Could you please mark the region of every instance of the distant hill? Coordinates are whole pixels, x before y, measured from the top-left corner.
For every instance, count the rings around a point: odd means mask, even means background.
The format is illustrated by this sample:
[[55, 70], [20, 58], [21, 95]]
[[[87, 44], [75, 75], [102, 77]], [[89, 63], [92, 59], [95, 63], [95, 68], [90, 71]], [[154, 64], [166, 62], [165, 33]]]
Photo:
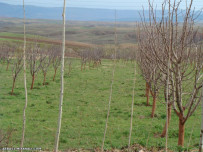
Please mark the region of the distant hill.
[[[114, 21], [115, 15], [115, 10], [107, 9], [103, 9], [83, 8], [74, 8], [70, 7], [72, 8], [67, 8], [67, 20], [86, 21]], [[62, 18], [62, 8], [58, 7], [51, 7], [53, 8], [44, 7], [30, 6], [32, 5], [24, 7], [26, 8], [26, 17], [29, 19], [44, 19], [61, 20]], [[22, 6], [16, 5], [4, 4], [6, 3], [0, 3], [0, 17], [8, 17], [23, 18], [23, 11]], [[140, 21], [140, 14], [138, 13], [143, 13], [142, 11], [134, 10], [118, 10], [117, 13], [117, 20], [120, 21]], [[157, 11], [157, 17], [159, 18], [161, 14], [161, 11]], [[199, 20], [203, 20], [203, 15], [199, 17]], [[146, 16], [148, 13], [146, 10], [145, 12]]]

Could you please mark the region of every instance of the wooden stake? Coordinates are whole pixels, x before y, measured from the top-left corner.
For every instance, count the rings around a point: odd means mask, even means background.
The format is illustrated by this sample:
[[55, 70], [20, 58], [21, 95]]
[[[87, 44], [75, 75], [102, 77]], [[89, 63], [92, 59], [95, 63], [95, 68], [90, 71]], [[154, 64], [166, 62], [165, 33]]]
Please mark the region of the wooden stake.
[[64, 64], [65, 48], [65, 25], [66, 17], [65, 19], [66, 14], [65, 16], [66, 10], [66, 0], [64, 0], [63, 16], [62, 14], [63, 18], [63, 36], [62, 49], [62, 53], [61, 68], [61, 91], [60, 96], [59, 111], [58, 122], [58, 126], [56, 135], [55, 144], [55, 150], [53, 151], [58, 152], [59, 142], [60, 132], [61, 128], [62, 112], [63, 101], [64, 89]]
[[23, 113], [23, 123], [22, 136], [20, 148], [21, 148], [20, 151], [21, 152], [22, 152], [22, 150], [24, 143], [25, 130], [26, 124], [26, 110], [28, 101], [27, 92], [27, 87], [26, 72], [26, 39], [25, 24], [25, 9], [24, 0], [23, 0], [23, 4], [24, 18], [24, 43], [23, 52], [24, 58], [23, 56], [24, 66], [24, 80], [25, 96], [25, 103]]
[[114, 57], [114, 62], [112, 74], [112, 80], [110, 90], [109, 102], [107, 115], [105, 128], [103, 140], [101, 150], [103, 152], [105, 140], [107, 129], [108, 125], [108, 121], [110, 113], [111, 102], [112, 98], [113, 85], [114, 81], [115, 70], [116, 64], [116, 59], [117, 45], [117, 35], [116, 20], [116, 16], [117, 12], [115, 10], [115, 42]]

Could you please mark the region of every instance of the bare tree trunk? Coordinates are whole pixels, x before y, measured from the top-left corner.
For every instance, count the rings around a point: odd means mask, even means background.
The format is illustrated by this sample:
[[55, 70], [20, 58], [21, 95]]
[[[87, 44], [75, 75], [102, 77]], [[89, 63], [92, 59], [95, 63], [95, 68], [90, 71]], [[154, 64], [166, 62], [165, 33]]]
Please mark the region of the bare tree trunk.
[[90, 70], [90, 65], [91, 61], [89, 61], [89, 66], [88, 64], [89, 68]]
[[130, 129], [129, 136], [128, 149], [130, 147], [131, 141], [132, 130], [133, 122], [133, 113], [134, 109], [133, 111], [134, 103], [135, 89], [136, 74], [136, 62], [135, 65], [134, 75], [133, 88], [133, 92], [132, 99], [131, 112], [131, 118]]
[[86, 61], [84, 65], [84, 71], [86, 68]]
[[200, 139], [199, 152], [203, 152], [203, 86], [202, 89], [202, 97], [201, 95], [202, 99], [202, 111], [201, 118], [202, 116], [201, 125], [201, 130]]
[[32, 77], [32, 82], [30, 90], [31, 89], [32, 91], [34, 84], [35, 78], [35, 74], [33, 74]]
[[156, 107], [156, 94], [154, 94], [153, 97], [153, 102], [152, 109], [151, 118], [154, 118]]
[[13, 95], [15, 84], [16, 78], [13, 78], [13, 84], [12, 88], [11, 95]]
[[116, 20], [116, 10], [115, 13], [115, 42], [114, 57], [114, 62], [112, 74], [112, 78], [110, 90], [109, 102], [107, 115], [105, 128], [103, 140], [101, 150], [103, 152], [105, 140], [107, 129], [108, 125], [108, 121], [110, 113], [111, 102], [112, 98], [112, 93], [113, 89], [114, 79], [116, 64], [116, 59], [117, 45], [117, 35]]
[[182, 147], [184, 146], [184, 138], [185, 128], [185, 124], [183, 122], [183, 116], [184, 115], [180, 114], [179, 119], [179, 132], [178, 145]]
[[8, 61], [6, 71], [8, 71], [9, 66], [9, 62]]
[[146, 97], [147, 99], [146, 106], [149, 106], [149, 93], [150, 91], [148, 82], [146, 82]]
[[168, 58], [169, 56], [167, 63], [168, 64], [167, 69], [167, 75], [166, 90], [166, 129], [165, 138], [166, 136], [165, 145], [165, 151], [167, 152], [168, 150], [168, 129], [169, 123], [167, 122], [169, 122], [168, 118], [169, 114], [168, 112], [169, 92], [170, 88], [169, 87], [169, 76], [170, 72], [169, 70], [170, 66], [171, 62], [170, 64], [171, 52], [170, 54], [172, 47], [172, 38], [171, 23], [171, 2], [170, 0], [168, 1], [169, 5], [168, 7], [169, 9], [168, 13], [169, 19], [169, 42], [170, 40], [169, 45]]
[[25, 130], [26, 124], [26, 110], [28, 101], [27, 94], [27, 88], [26, 73], [26, 40], [25, 25], [25, 9], [24, 0], [23, 1], [24, 17], [24, 49], [23, 47], [24, 54], [23, 52], [24, 56], [24, 80], [25, 96], [25, 103], [23, 113], [23, 120], [22, 135], [21, 144], [20, 148], [21, 147], [20, 151], [22, 152], [22, 150], [24, 143]]
[[[171, 106], [173, 105], [169, 104], [168, 105], [168, 110], [167, 108], [168, 112], [167, 118], [168, 116], [167, 121], [165, 124], [163, 131], [161, 135], [162, 138], [166, 137], [167, 130], [169, 126], [171, 118]], [[167, 122], [168, 122], [168, 123], [167, 124]]]
[[44, 73], [44, 76], [43, 85], [45, 85], [46, 79], [46, 73]]
[[69, 77], [72, 69], [72, 66], [70, 62], [69, 67], [68, 75]]
[[53, 81], [55, 81], [55, 78], [57, 69], [55, 69], [54, 78], [53, 76]]
[[81, 62], [81, 71], [83, 71], [83, 64]]
[[66, 13], [65, 15], [66, 11], [66, 0], [64, 0], [63, 16], [63, 36], [62, 51], [61, 69], [61, 92], [60, 96], [59, 111], [58, 122], [58, 126], [56, 135], [55, 146], [55, 150], [53, 151], [58, 152], [59, 142], [60, 132], [61, 128], [62, 112], [63, 101], [64, 87], [64, 64], [65, 48], [65, 27], [66, 17], [65, 19]]

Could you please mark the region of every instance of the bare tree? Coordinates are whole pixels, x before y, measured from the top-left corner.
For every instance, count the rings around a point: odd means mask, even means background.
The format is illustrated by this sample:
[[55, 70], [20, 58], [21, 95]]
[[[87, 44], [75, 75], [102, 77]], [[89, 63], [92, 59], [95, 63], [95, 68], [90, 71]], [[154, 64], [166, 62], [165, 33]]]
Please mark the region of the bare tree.
[[[146, 32], [141, 35], [140, 30], [140, 26], [138, 26], [138, 39], [139, 43], [138, 44], [137, 61], [140, 68], [143, 76], [146, 82], [146, 88], [145, 92], [146, 98], [146, 106], [149, 106], [149, 98], [152, 80], [153, 75], [157, 73], [155, 73], [153, 72], [155, 67], [155, 64], [152, 58], [152, 53], [148, 50], [150, 50], [149, 47], [148, 47], [151, 42], [151, 40], [149, 36], [148, 39], [144, 39], [142, 38], [148, 35]], [[154, 116], [155, 108], [155, 102], [152, 103], [154, 103], [153, 107], [153, 114]], [[155, 99], [155, 97], [153, 101], [157, 101]]]
[[53, 59], [52, 63], [53, 63], [54, 72], [53, 81], [55, 81], [56, 74], [59, 66], [60, 66], [61, 61], [61, 57], [59, 53], [59, 51], [57, 47], [54, 47], [53, 54]]
[[46, 77], [48, 69], [51, 64], [53, 60], [53, 51], [50, 49], [49, 49], [45, 52], [43, 52], [42, 56], [45, 56], [43, 57], [44, 59], [41, 63], [41, 69], [43, 73], [44, 78], [43, 81], [43, 85], [47, 84], [46, 83]]
[[83, 49], [85, 50], [81, 50], [80, 57], [81, 55], [81, 71], [85, 70], [87, 61], [89, 61], [89, 67], [90, 69], [91, 58], [90, 54], [90, 50], [88, 49]]
[[158, 94], [160, 87], [159, 82], [161, 78], [161, 74], [159, 69], [155, 62], [156, 61], [151, 51], [151, 45], [155, 47], [156, 46], [151, 39], [151, 37], [147, 35], [153, 34], [151, 33], [154, 31], [151, 31], [147, 33], [142, 33], [142, 36], [139, 30], [138, 36], [139, 34], [138, 42], [139, 40], [139, 44], [137, 58], [138, 64], [140, 68], [146, 82], [146, 87], [147, 107], [149, 104], [149, 94], [150, 92], [153, 98], [153, 101], [151, 117], [153, 118], [155, 115], [156, 105]]
[[97, 48], [99, 47], [95, 48], [93, 52], [91, 53], [93, 53], [92, 57], [93, 63], [93, 67], [99, 67], [97, 66], [101, 65], [101, 59], [103, 56], [103, 49], [101, 48]]
[[35, 47], [33, 47], [31, 46], [29, 54], [30, 71], [30, 73], [32, 77], [32, 81], [30, 89], [32, 90], [34, 86], [35, 78], [37, 74], [41, 67], [42, 62], [46, 59], [46, 56], [44, 56], [41, 49], [39, 45], [36, 44]]
[[[173, 4], [169, 1], [165, 1], [163, 5], [162, 13], [162, 17], [159, 21], [156, 17], [156, 14], [152, 4], [149, 2], [151, 10], [150, 13], [152, 18], [152, 22], [154, 32], [147, 35], [153, 41], [149, 46], [154, 58], [156, 59], [156, 63], [165, 79], [164, 84], [167, 84], [166, 93], [167, 104], [170, 98], [173, 108], [179, 119], [179, 133], [178, 146], [184, 146], [184, 140], [185, 124], [189, 117], [194, 113], [198, 106], [200, 102], [201, 98], [201, 91], [203, 78], [201, 74], [201, 70], [203, 67], [203, 59], [202, 61], [203, 52], [200, 44], [196, 43], [195, 39], [197, 31], [194, 28], [196, 16], [192, 10], [192, 6], [193, 0], [191, 0], [189, 4], [184, 13], [182, 12], [181, 18], [183, 16], [184, 21], [180, 25], [179, 20], [179, 8], [181, 1], [177, 1], [173, 0]], [[166, 4], [170, 6], [168, 18], [165, 14], [165, 10]], [[148, 33], [151, 27], [145, 21], [144, 28]], [[160, 45], [154, 45], [156, 44], [162, 44]]]
[[8, 45], [6, 45], [4, 46], [5, 52], [5, 56], [7, 64], [6, 70], [7, 72], [12, 58], [13, 56], [13, 47]]
[[12, 88], [11, 95], [13, 95], [15, 84], [17, 77], [22, 69], [23, 67], [23, 59], [22, 52], [19, 52], [21, 51], [16, 49], [16, 53], [14, 61], [12, 70], [13, 76], [13, 83]]
[[71, 58], [67, 58], [66, 62], [68, 65], [68, 73], [67, 73], [68, 75], [69, 77], [72, 70], [72, 62], [73, 62]]
[[3, 147], [8, 147], [12, 144], [9, 143], [11, 143], [11, 139], [14, 131], [14, 129], [10, 128], [8, 128], [6, 132], [2, 132], [4, 131], [0, 130], [0, 145], [1, 149]]
[[8, 51], [5, 46], [7, 44], [3, 43], [2, 42], [0, 49], [0, 62], [1, 60], [2, 64], [5, 64], [8, 52]]
[[65, 29], [66, 17], [65, 19], [66, 13], [66, 0], [64, 0], [63, 16], [63, 36], [62, 49], [62, 53], [61, 57], [62, 55], [61, 66], [61, 91], [60, 98], [59, 109], [58, 124], [56, 136], [55, 145], [55, 150], [53, 151], [58, 152], [59, 140], [61, 127], [62, 113], [63, 100], [64, 88], [64, 64], [65, 48]]

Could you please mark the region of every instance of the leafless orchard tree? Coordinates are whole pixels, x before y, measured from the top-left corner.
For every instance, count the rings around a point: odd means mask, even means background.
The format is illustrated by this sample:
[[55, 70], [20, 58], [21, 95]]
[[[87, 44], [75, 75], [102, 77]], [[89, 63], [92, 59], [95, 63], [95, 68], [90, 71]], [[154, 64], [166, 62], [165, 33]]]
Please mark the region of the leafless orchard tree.
[[53, 52], [52, 48], [48, 48], [45, 52], [45, 49], [42, 54], [43, 57], [41, 58], [44, 58], [41, 63], [41, 69], [43, 73], [44, 78], [43, 81], [43, 85], [47, 84], [46, 83], [46, 77], [48, 69], [50, 66], [53, 60], [53, 56], [54, 52]]
[[103, 56], [103, 49], [101, 48], [97, 48], [99, 47], [95, 48], [94, 49], [92, 53], [93, 67], [99, 67], [97, 66], [101, 65], [101, 60]]
[[[155, 64], [156, 63], [165, 79], [163, 85], [167, 84], [166, 87], [166, 93], [167, 105], [170, 97], [173, 108], [179, 119], [179, 133], [178, 146], [184, 146], [184, 140], [185, 124], [189, 117], [194, 113], [198, 106], [200, 102], [202, 94], [201, 93], [203, 78], [201, 74], [201, 71], [203, 67], [203, 62], [202, 58], [203, 54], [201, 44], [194, 42], [197, 31], [194, 26], [195, 24], [195, 13], [192, 9], [193, 0], [191, 0], [189, 4], [186, 8], [185, 12], [179, 10], [180, 5], [181, 1], [173, 1], [172, 4], [170, 0], [163, 2], [162, 9], [162, 17], [159, 21], [156, 17], [156, 14], [152, 4], [149, 1], [150, 9], [150, 13], [152, 20], [149, 24], [152, 24], [153, 28], [147, 23], [143, 21], [144, 29], [146, 31], [155, 31], [147, 35], [147, 36], [151, 38], [152, 42], [149, 47], [152, 47], [151, 51], [156, 60]], [[165, 8], [168, 4], [169, 7], [168, 14], [166, 17]], [[183, 23], [179, 22], [180, 12], [183, 19]], [[166, 124], [168, 120], [169, 120], [167, 116]], [[194, 61], [191, 63], [191, 59]]]
[[138, 39], [139, 43], [138, 53], [137, 54], [137, 58], [138, 64], [141, 70], [143, 76], [146, 82], [146, 90], [147, 104], [145, 105], [149, 106], [149, 94], [150, 92], [153, 98], [153, 101], [151, 117], [153, 118], [155, 115], [156, 105], [158, 94], [160, 87], [160, 86], [159, 82], [161, 78], [161, 74], [159, 69], [157, 65], [155, 63], [155, 59], [151, 51], [152, 47], [150, 46], [156, 46], [157, 45], [152, 45], [151, 37], [145, 37], [149, 34], [151, 34], [148, 30], [148, 33], [142, 33], [138, 33], [139, 37]]
[[[150, 91], [153, 97], [153, 94], [156, 94], [155, 88], [154, 93], [151, 92], [151, 82], [154, 82], [154, 87], [158, 88], [157, 93], [160, 87], [160, 86], [164, 86], [164, 94], [167, 107], [167, 122], [165, 126], [161, 135], [161, 137], [165, 137], [170, 120], [171, 116], [171, 107], [173, 102], [171, 98], [172, 94], [167, 91], [168, 89], [168, 83], [167, 79], [168, 71], [167, 69], [165, 72], [159, 70], [159, 62], [157, 62], [156, 54], [154, 54], [152, 50], [159, 50], [159, 48], [163, 48], [166, 47], [162, 45], [161, 40], [161, 36], [159, 32], [157, 32], [156, 27], [153, 23], [153, 16], [151, 15], [151, 3], [149, 2], [149, 21], [147, 25], [146, 22], [142, 22], [138, 29], [139, 33], [138, 32], [139, 48], [140, 52], [141, 50], [141, 55], [138, 56], [139, 60], [137, 61], [141, 60], [142, 62], [141, 63], [142, 67], [141, 68], [146, 81], [146, 88], [147, 106], [149, 103], [149, 95]], [[161, 52], [158, 52], [162, 54], [160, 55], [162, 58], [162, 62], [166, 65], [168, 61], [166, 55]], [[142, 66], [144, 62], [145, 66]], [[145, 19], [146, 18], [142, 19], [145, 20]], [[144, 56], [144, 57], [141, 56], [145, 55]], [[153, 15], [153, 10], [152, 13]]]
[[72, 66], [73, 60], [71, 58], [67, 58], [66, 63], [68, 66], [68, 73], [67, 73], [68, 75], [69, 77], [72, 70]]
[[47, 57], [42, 54], [42, 50], [39, 45], [36, 44], [33, 48], [33, 46], [30, 46], [29, 59], [30, 69], [30, 73], [32, 77], [31, 90], [33, 89], [34, 85], [35, 78], [37, 74], [40, 69], [43, 62], [46, 58]]
[[7, 51], [5, 51], [4, 46], [5, 45], [7, 44], [3, 43], [2, 42], [0, 49], [0, 60], [2, 64], [5, 64], [6, 60], [6, 57]]
[[86, 66], [86, 64], [89, 60], [89, 68], [90, 66], [91, 61], [90, 57], [91, 59], [90, 52], [92, 50], [88, 49], [83, 49], [83, 51], [82, 49], [80, 53], [81, 59], [81, 71], [85, 70]]
[[16, 56], [15, 54], [13, 61], [14, 60], [12, 71], [13, 75], [13, 82], [11, 94], [12, 96], [14, 91], [15, 85], [15, 84], [17, 77], [22, 69], [23, 67], [23, 55], [20, 49], [18, 50], [17, 48], [15, 52]]
[[59, 46], [53, 48], [53, 58], [52, 65], [53, 63], [54, 72], [53, 81], [55, 81], [56, 74], [59, 66], [60, 66], [61, 62], [61, 57], [58, 47]]
[[130, 61], [131, 63], [136, 60], [136, 51], [135, 47], [131, 48], [121, 48], [121, 52], [120, 57], [125, 65], [127, 63]]
[[[153, 73], [149, 67], [151, 64], [150, 65], [151, 61], [152, 60], [147, 60], [146, 56], [145, 55], [142, 51], [146, 49], [140, 49], [142, 48], [142, 44], [146, 45], [144, 44], [146, 43], [141, 43], [140, 41], [138, 50], [137, 55], [137, 61], [140, 68], [143, 76], [146, 82], [146, 86], [145, 95], [147, 99], [146, 102], [146, 106], [147, 106], [151, 105], [149, 104], [150, 90], [151, 76]], [[140, 38], [139, 40], [141, 40]]]
[[13, 57], [13, 46], [8, 45], [4, 45], [3, 48], [5, 53], [5, 57], [7, 64], [6, 71], [8, 71], [10, 63]]
[[1, 149], [3, 147], [10, 147], [11, 145], [12, 136], [14, 131], [14, 129], [10, 128], [8, 128], [6, 132], [2, 132], [4, 131], [0, 130], [0, 145]]
[[101, 66], [101, 60], [103, 56], [104, 58], [103, 49], [104, 48], [98, 47], [94, 47], [90, 48], [84, 49], [80, 51], [81, 63], [81, 71], [85, 70], [87, 62], [89, 65], [89, 70], [90, 68], [90, 67], [97, 68], [100, 64]]

